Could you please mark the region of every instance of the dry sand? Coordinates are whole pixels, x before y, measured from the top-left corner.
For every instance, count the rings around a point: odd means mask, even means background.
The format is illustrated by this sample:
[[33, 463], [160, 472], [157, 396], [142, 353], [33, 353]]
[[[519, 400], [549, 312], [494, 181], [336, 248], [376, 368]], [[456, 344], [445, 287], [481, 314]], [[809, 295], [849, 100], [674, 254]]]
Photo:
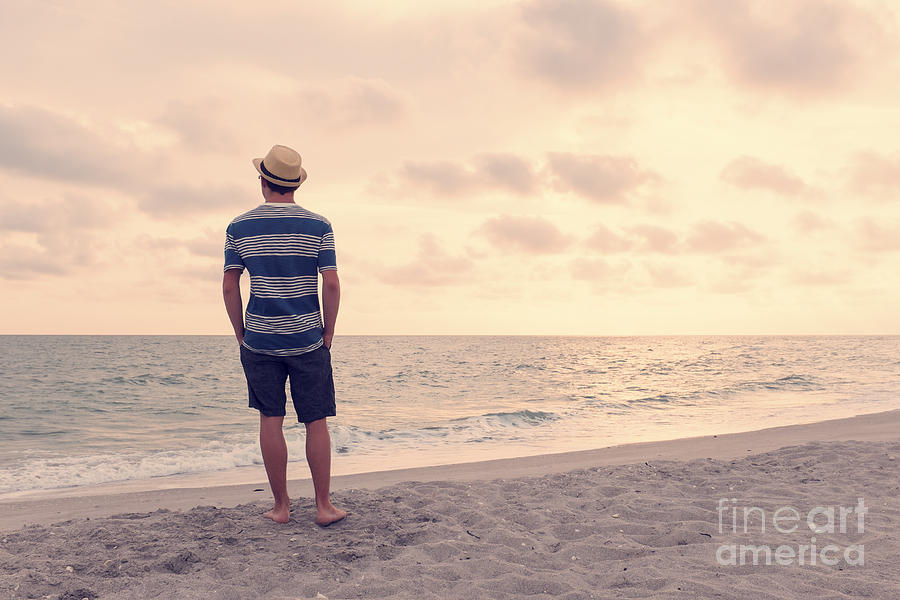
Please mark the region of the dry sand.
[[[900, 411], [738, 434], [622, 446], [592, 451], [335, 478], [335, 503], [353, 512], [349, 518], [325, 530], [314, 525], [308, 481], [292, 482], [293, 520], [283, 527], [261, 518], [269, 492], [241, 486], [73, 497], [48, 496], [0, 504], [0, 598], [205, 598], [686, 598], [900, 598]], [[811, 564], [782, 556], [789, 564], [751, 565], [719, 564], [720, 547], [747, 545], [800, 549], [814, 538], [818, 551], [832, 543], [825, 556], [839, 559], [836, 565]], [[805, 524], [806, 513], [817, 507], [849, 510], [845, 531], [814, 533]], [[783, 534], [773, 528], [772, 513], [788, 505], [804, 516], [796, 532]], [[758, 507], [767, 513], [766, 532], [755, 519], [745, 535], [741, 528], [743, 507]], [[868, 509], [861, 532], [856, 511], [860, 497]], [[720, 498], [735, 498], [722, 514], [717, 509]], [[732, 531], [731, 506], [737, 506], [738, 532]], [[818, 515], [815, 523], [824, 524], [828, 515]]]

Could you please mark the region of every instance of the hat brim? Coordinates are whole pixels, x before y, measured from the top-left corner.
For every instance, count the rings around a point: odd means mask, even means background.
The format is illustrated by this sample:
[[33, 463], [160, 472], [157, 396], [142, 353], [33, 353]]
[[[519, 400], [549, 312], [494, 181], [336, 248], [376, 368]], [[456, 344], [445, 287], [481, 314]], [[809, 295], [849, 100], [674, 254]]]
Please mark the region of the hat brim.
[[280, 186], [298, 188], [307, 178], [307, 173], [303, 167], [300, 167], [300, 182], [290, 182], [271, 177], [262, 171], [260, 166], [264, 158], [254, 158], [251, 162], [262, 178], [263, 178], [272, 183]]

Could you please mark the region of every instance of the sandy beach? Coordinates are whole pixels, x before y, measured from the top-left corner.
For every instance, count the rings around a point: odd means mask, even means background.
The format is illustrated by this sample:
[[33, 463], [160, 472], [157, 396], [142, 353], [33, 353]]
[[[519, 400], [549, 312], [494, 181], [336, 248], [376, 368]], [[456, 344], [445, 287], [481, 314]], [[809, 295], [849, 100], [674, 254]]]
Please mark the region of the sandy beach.
[[130, 492], [102, 486], [77, 495], [41, 494], [0, 502], [0, 598], [99, 598], [579, 598], [899, 598], [900, 520], [900, 410], [845, 419], [733, 434], [618, 446], [590, 451], [343, 476], [333, 480], [335, 502], [352, 512], [346, 520], [324, 530], [314, 525], [309, 480], [292, 481], [293, 519], [282, 527], [260, 517], [270, 498], [265, 484]]

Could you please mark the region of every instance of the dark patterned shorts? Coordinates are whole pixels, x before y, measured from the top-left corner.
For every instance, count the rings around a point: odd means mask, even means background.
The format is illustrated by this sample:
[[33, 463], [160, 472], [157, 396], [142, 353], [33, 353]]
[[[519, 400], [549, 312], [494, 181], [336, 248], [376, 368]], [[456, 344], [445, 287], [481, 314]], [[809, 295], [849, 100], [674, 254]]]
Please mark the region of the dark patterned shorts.
[[297, 356], [274, 356], [252, 352], [241, 345], [240, 351], [241, 361], [247, 381], [249, 394], [249, 406], [258, 410], [265, 416], [286, 416], [286, 398], [285, 383], [289, 379], [292, 399], [299, 422], [307, 423], [335, 415], [335, 397], [330, 352], [324, 345], [317, 349]]

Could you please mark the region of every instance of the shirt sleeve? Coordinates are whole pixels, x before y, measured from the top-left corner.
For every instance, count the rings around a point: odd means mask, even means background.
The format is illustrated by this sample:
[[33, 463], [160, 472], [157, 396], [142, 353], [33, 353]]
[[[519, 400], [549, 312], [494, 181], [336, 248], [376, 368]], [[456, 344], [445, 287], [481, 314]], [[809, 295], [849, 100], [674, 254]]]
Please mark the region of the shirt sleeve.
[[224, 271], [232, 269], [240, 269], [242, 272], [245, 268], [244, 263], [237, 249], [234, 239], [232, 230], [233, 226], [230, 224], [226, 230], [226, 236], [224, 252]]
[[321, 239], [320, 243], [317, 260], [318, 271], [321, 272], [329, 270], [337, 270], [334, 238], [332, 228], [328, 223], [327, 228]]

